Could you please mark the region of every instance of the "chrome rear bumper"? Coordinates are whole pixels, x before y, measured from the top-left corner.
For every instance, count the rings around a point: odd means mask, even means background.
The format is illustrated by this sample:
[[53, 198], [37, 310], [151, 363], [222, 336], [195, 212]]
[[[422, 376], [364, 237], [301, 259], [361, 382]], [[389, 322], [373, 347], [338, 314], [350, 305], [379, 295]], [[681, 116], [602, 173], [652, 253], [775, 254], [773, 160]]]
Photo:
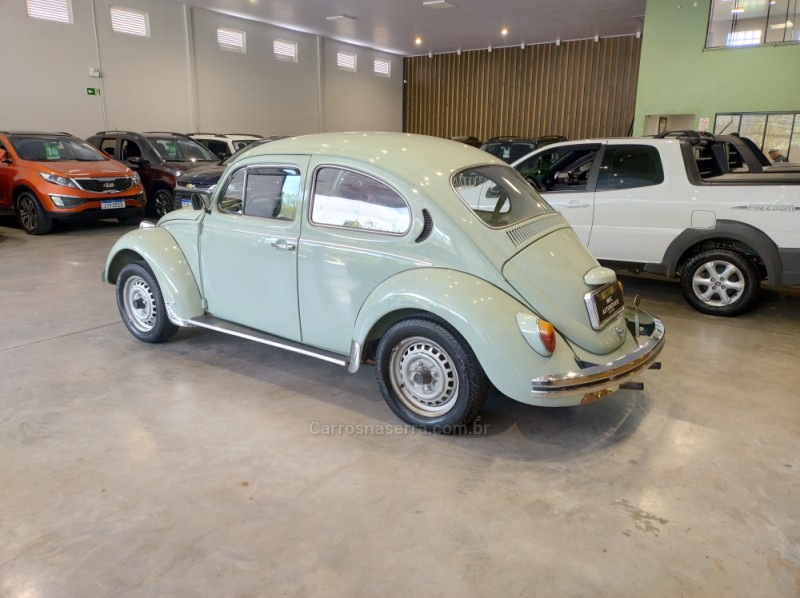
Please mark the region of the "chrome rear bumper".
[[629, 332], [635, 336], [639, 345], [637, 349], [626, 355], [609, 363], [557, 374], [549, 375], [532, 379], [532, 396], [537, 399], [546, 398], [557, 398], [582, 394], [586, 395], [584, 402], [590, 402], [608, 394], [641, 371], [650, 367], [663, 348], [665, 340], [665, 330], [662, 322], [651, 314], [641, 309], [637, 311], [634, 307], [626, 306], [624, 313]]

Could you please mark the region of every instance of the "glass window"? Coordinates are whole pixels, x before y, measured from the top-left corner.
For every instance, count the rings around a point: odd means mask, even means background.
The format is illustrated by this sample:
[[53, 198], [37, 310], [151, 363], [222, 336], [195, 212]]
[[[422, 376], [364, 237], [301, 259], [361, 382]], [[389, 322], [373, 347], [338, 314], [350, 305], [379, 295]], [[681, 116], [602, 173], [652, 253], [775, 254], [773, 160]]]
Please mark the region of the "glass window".
[[298, 51], [297, 44], [298, 43], [284, 40], [276, 39], [273, 42], [273, 52], [276, 59], [292, 62], [297, 62], [298, 58]]
[[572, 146], [568, 148], [558, 148], [538, 154], [515, 166], [521, 173], [537, 190], [554, 192], [565, 191], [582, 191], [586, 189], [592, 170], [595, 156], [600, 146], [594, 143], [590, 146]]
[[87, 143], [76, 139], [40, 136], [28, 137], [15, 135], [8, 138], [15, 149], [20, 159], [24, 160], [50, 162], [61, 161], [103, 161], [108, 159], [95, 148]]
[[220, 211], [227, 213], [241, 214], [242, 210], [244, 194], [244, 186], [246, 169], [242, 168], [235, 172], [228, 180], [218, 202], [218, 207]]
[[142, 157], [142, 153], [140, 148], [138, 144], [133, 141], [128, 139], [123, 139], [121, 145], [121, 160], [126, 161], [132, 158], [137, 158]]
[[148, 13], [124, 7], [116, 6], [109, 7], [112, 26], [112, 30], [116, 32], [143, 37], [149, 37], [149, 20]]
[[712, 0], [711, 5], [706, 43], [706, 48], [720, 48], [775, 44], [798, 43], [798, 17], [800, 17], [800, 2], [796, 0]]
[[[747, 139], [746, 143], [752, 143], [773, 161], [780, 161], [800, 162], [800, 113], [763, 113], [759, 114], [717, 114], [715, 132], [729, 134], [733, 133]], [[766, 165], [766, 160], [762, 157], [762, 163]]]
[[398, 234], [407, 232], [411, 223], [411, 215], [409, 207], [403, 198], [395, 191], [385, 184], [373, 178], [354, 171], [331, 167], [322, 167], [316, 172], [311, 217], [312, 222], [318, 224]]
[[69, 24], [73, 22], [72, 15], [71, 0], [26, 0], [27, 9], [27, 13], [29, 17]]
[[203, 140], [199, 142], [204, 145], [214, 154], [219, 157], [223, 159], [230, 155], [227, 143], [221, 141], [213, 140]]
[[355, 72], [357, 69], [357, 58], [356, 54], [352, 52], [342, 51], [337, 51], [337, 67], [342, 70], [350, 71]]
[[300, 180], [300, 172], [296, 168], [286, 167], [248, 167], [246, 171], [246, 181], [244, 201], [244, 215], [281, 220], [291, 220], [295, 218], [299, 198]]
[[245, 41], [246, 39], [244, 31], [220, 27], [217, 30], [217, 37], [218, 47], [223, 50], [241, 53], [246, 53], [246, 48]]
[[147, 138], [161, 159], [167, 161], [209, 161], [218, 162], [219, 158], [214, 155], [201, 144], [191, 139], [175, 136], [147, 135]]
[[664, 178], [661, 162], [657, 149], [651, 146], [637, 145], [609, 145], [606, 149], [601, 166], [596, 190], [607, 190], [624, 189], [656, 185], [662, 183]]
[[458, 172], [452, 177], [452, 184], [456, 192], [471, 210], [485, 223], [494, 228], [507, 227], [539, 215], [553, 211], [550, 205], [545, 202], [521, 176], [517, 171], [509, 167], [496, 165], [478, 167]]

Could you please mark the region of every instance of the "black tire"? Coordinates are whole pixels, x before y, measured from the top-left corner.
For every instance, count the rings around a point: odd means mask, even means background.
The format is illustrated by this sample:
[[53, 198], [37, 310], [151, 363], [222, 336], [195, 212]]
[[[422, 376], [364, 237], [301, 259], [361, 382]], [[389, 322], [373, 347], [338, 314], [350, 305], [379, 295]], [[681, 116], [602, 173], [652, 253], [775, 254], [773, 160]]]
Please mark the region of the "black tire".
[[129, 226], [138, 224], [142, 221], [143, 217], [143, 213], [136, 213], [131, 215], [117, 218], [118, 222], [122, 225]]
[[754, 264], [744, 256], [734, 251], [720, 249], [705, 251], [691, 258], [683, 269], [681, 277], [681, 289], [687, 301], [693, 308], [702, 313], [720, 316], [737, 316], [754, 305], [757, 299], [760, 287], [760, 277]]
[[163, 216], [174, 209], [174, 200], [172, 191], [165, 187], [159, 187], [154, 190], [147, 205], [147, 215], [153, 217], [159, 218]]
[[467, 425], [477, 417], [485, 401], [489, 388], [489, 382], [473, 351], [461, 336], [432, 321], [423, 319], [410, 319], [396, 323], [384, 335], [377, 346], [376, 367], [377, 383], [388, 405], [398, 417], [409, 424], [435, 432], [450, 434], [466, 431]]
[[44, 210], [35, 194], [29, 191], [23, 191], [17, 198], [15, 205], [17, 217], [21, 226], [26, 233], [32, 235], [41, 235], [49, 233], [52, 229], [53, 225], [53, 220]]
[[150, 343], [162, 342], [172, 337], [179, 328], [169, 320], [160, 287], [152, 272], [145, 262], [140, 261], [127, 264], [121, 270], [116, 281], [116, 295], [117, 303], [123, 322], [131, 333], [139, 340]]

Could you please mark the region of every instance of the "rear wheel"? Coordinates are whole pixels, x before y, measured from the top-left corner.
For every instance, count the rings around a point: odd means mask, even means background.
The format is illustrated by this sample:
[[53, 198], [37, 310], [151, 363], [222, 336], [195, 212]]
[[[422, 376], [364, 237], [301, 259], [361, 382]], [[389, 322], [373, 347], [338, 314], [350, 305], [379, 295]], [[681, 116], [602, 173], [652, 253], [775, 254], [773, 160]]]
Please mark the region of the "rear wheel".
[[387, 403], [397, 416], [407, 423], [440, 433], [458, 433], [480, 413], [489, 389], [488, 380], [473, 352], [464, 339], [435, 322], [422, 319], [400, 321], [388, 330], [377, 347], [376, 372], [379, 387]]
[[728, 250], [709, 250], [696, 255], [684, 267], [681, 278], [681, 289], [688, 303], [695, 309], [703, 313], [722, 316], [735, 316], [747, 310], [756, 302], [760, 286], [760, 278], [754, 264], [741, 254]]
[[116, 284], [116, 295], [118, 307], [124, 324], [135, 337], [145, 342], [154, 343], [165, 341], [172, 337], [179, 328], [169, 320], [161, 291], [157, 281], [145, 262], [140, 261], [125, 265], [120, 271]]
[[49, 215], [45, 212], [35, 194], [29, 191], [25, 191], [17, 197], [16, 208], [17, 216], [20, 224], [26, 233], [33, 235], [41, 235], [49, 233], [52, 230], [53, 222]]

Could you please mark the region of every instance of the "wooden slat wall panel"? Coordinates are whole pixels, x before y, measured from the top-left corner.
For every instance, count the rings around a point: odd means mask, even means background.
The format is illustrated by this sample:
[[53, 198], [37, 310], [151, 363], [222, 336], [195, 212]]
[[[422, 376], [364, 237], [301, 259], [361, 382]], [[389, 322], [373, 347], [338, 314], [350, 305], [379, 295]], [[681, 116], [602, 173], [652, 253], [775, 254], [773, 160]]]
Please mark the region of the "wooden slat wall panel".
[[596, 42], [588, 40], [529, 46], [524, 49], [516, 47], [446, 54], [405, 58], [405, 86], [404, 131], [443, 137], [470, 135], [483, 139], [499, 135], [537, 136], [548, 134], [560, 134], [572, 139], [591, 137], [627, 135], [633, 120], [641, 41], [633, 36], [600, 39]]

